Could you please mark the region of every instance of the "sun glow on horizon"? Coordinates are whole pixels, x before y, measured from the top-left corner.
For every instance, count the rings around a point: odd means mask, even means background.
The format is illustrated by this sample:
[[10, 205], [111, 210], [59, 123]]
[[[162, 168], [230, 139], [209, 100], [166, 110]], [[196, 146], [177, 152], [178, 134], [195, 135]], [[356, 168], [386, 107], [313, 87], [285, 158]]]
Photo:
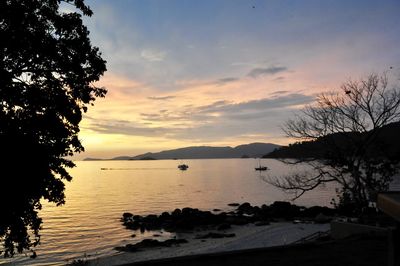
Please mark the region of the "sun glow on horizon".
[[[80, 137], [87, 152], [77, 157], [88, 157], [98, 153], [106, 154], [137, 153], [190, 146], [232, 146], [254, 142], [268, 142], [284, 145], [294, 141], [285, 137], [280, 127], [300, 108], [312, 102], [317, 94], [337, 89], [349, 78], [357, 79], [373, 72], [383, 72], [393, 65], [393, 70], [400, 73], [397, 26], [400, 21], [396, 11], [399, 6], [395, 2], [385, 1], [386, 5], [369, 2], [362, 5], [349, 5], [345, 2], [325, 3], [317, 7], [306, 1], [300, 6], [282, 2], [258, 3], [256, 9], [246, 7], [243, 3], [230, 1], [218, 3], [211, 1], [192, 2], [188, 5], [181, 5], [180, 1], [173, 1], [166, 4], [160, 1], [155, 5], [140, 1], [128, 2], [89, 1], [95, 16], [86, 20], [94, 44], [99, 47], [108, 63], [108, 70], [97, 85], [106, 87], [109, 91], [105, 99], [98, 99], [83, 118]], [[205, 20], [196, 7], [207, 13], [211, 20]], [[159, 11], [156, 17], [152, 11], [155, 7]]]

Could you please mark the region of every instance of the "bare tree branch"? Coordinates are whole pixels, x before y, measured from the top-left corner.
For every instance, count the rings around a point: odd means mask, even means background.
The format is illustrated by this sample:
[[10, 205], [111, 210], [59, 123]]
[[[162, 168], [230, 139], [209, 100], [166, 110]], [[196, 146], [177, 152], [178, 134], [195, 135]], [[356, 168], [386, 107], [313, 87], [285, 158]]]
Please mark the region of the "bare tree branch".
[[334, 182], [340, 185], [341, 199], [348, 198], [357, 203], [359, 208], [365, 207], [378, 191], [387, 188], [392, 176], [398, 171], [398, 158], [392, 158], [386, 154], [380, 143], [384, 141], [380, 135], [388, 124], [400, 121], [400, 87], [389, 88], [389, 81], [386, 74], [380, 75], [372, 74], [358, 81], [349, 80], [341, 86], [342, 93], [326, 93], [318, 96], [315, 103], [307, 106], [296, 116], [284, 124], [283, 130], [288, 137], [295, 139], [300, 143], [314, 143], [318, 150], [308, 158], [301, 157], [289, 160], [281, 159], [284, 163], [291, 165], [307, 164], [313, 171], [313, 173], [297, 173], [287, 176], [270, 178], [266, 181], [285, 191], [294, 193], [297, 198], [325, 183]]

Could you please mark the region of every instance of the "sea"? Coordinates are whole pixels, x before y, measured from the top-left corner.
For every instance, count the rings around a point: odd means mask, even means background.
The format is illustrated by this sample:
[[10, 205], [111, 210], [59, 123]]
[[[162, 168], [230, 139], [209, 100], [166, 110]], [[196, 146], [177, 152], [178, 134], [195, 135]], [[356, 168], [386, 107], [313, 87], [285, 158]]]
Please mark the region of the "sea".
[[[139, 215], [160, 214], [165, 211], [170, 212], [177, 208], [191, 207], [206, 210], [219, 209], [223, 211], [234, 210], [227, 204], [248, 202], [254, 205], [270, 204], [276, 201], [291, 201], [294, 196], [274, 187], [268, 181], [274, 178], [281, 178], [291, 173], [306, 173], [311, 171], [306, 165], [288, 165], [273, 159], [248, 159], [211, 159], [177, 160], [125, 161], [76, 161], [76, 167], [70, 170], [74, 180], [66, 183], [66, 205], [59, 206], [43, 201], [43, 208], [40, 212], [43, 222], [41, 233], [41, 244], [35, 248], [37, 255], [35, 259], [29, 258], [30, 252], [18, 255], [11, 259], [0, 259], [1, 265], [64, 265], [80, 259], [86, 260], [116, 254], [115, 247], [137, 242], [153, 236], [154, 232], [135, 232], [125, 229], [120, 220], [124, 211]], [[292, 202], [299, 205], [308, 206], [318, 205], [329, 206], [336, 193], [333, 185], [319, 187]], [[169, 232], [157, 232], [165, 239], [173, 237]], [[177, 166], [183, 163], [190, 167], [185, 171], [179, 170]], [[259, 165], [269, 167], [268, 171], [255, 171]], [[137, 234], [134, 239], [131, 234]]]

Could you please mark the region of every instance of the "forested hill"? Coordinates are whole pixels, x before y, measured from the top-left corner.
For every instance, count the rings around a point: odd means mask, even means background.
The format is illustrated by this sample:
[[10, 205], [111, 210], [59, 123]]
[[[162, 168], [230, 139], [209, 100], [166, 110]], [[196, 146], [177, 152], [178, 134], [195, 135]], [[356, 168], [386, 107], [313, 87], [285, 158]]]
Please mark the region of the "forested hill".
[[135, 156], [129, 159], [133, 160], [137, 160], [149, 158], [160, 159], [195, 159], [218, 158], [230, 158], [253, 157], [260, 157], [267, 153], [268, 153], [281, 146], [277, 145], [268, 143], [250, 143], [252, 144], [241, 145], [233, 148], [231, 147], [220, 147], [200, 146], [188, 147], [170, 150], [163, 151], [155, 153], [147, 153]]
[[[153, 153], [146, 153], [135, 156], [120, 156], [110, 159], [113, 160], [137, 160], [172, 159], [202, 159], [225, 158], [243, 158], [250, 157], [248, 158], [260, 157], [280, 147], [280, 145], [273, 144], [269, 143], [249, 143], [251, 144], [240, 145], [232, 148], [228, 146], [224, 147], [198, 146], [188, 147], [176, 149], [169, 150]], [[87, 158], [84, 160], [100, 160], [95, 158]]]
[[[333, 155], [337, 157], [340, 153], [349, 154], [347, 151], [354, 148], [356, 143], [360, 143], [368, 137], [368, 134], [372, 134], [377, 132], [370, 131], [370, 132], [364, 134], [351, 132], [343, 133], [338, 133], [326, 136], [316, 140], [312, 141], [291, 144], [288, 146], [283, 146], [262, 157], [265, 158], [323, 158], [330, 157]], [[380, 129], [378, 136], [379, 136], [373, 144], [368, 149], [371, 157], [386, 156], [396, 158], [400, 158], [400, 122], [392, 123]]]

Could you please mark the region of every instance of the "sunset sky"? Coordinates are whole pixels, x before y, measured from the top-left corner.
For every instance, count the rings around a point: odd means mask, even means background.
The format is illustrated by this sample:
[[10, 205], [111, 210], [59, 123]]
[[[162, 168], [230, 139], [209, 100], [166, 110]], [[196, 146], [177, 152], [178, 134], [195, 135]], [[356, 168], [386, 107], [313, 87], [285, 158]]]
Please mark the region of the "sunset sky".
[[92, 0], [87, 2], [94, 12], [93, 16], [84, 20], [90, 31], [93, 44], [99, 47], [107, 64], [108, 71], [98, 84], [109, 89], [106, 98], [97, 100], [82, 120], [80, 137], [87, 151], [76, 158], [93, 157], [107, 158], [119, 155], [136, 155], [144, 152], [199, 145], [230, 146], [254, 142], [268, 142], [286, 145], [289, 141], [279, 127], [302, 106], [312, 102], [316, 94], [336, 89], [349, 78], [357, 79], [372, 72], [379, 73], [389, 70], [396, 75], [400, 72], [400, 1], [337, 1], [271, 1], [249, 0], [176, 1], [172, 0], [147, 1], [119, 0]]

